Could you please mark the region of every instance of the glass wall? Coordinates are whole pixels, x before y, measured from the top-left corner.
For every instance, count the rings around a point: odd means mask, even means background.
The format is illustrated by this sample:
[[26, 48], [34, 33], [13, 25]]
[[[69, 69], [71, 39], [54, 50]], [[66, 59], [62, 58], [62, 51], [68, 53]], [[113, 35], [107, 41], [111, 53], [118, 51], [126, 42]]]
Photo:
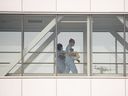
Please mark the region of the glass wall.
[[24, 56], [24, 61], [23, 68], [24, 70], [23, 75], [27, 75], [28, 76], [33, 75], [37, 76], [38, 75], [54, 75], [55, 73], [55, 50], [56, 28], [56, 16], [52, 15], [24, 15], [24, 25], [23, 23], [24, 31], [24, 46], [25, 50], [28, 50], [27, 54]]
[[[125, 38], [126, 42], [125, 43], [125, 52], [126, 54], [124, 59], [125, 63], [124, 69], [124, 73], [125, 73], [127, 74], [124, 74], [128, 76], [128, 15], [125, 15], [125, 23], [124, 21], [125, 27], [125, 36], [126, 34]], [[126, 70], [126, 71], [125, 72], [125, 70]]]
[[123, 66], [124, 62], [123, 58], [124, 50], [124, 24], [121, 22], [124, 22], [124, 18], [123, 15], [93, 15], [93, 24], [92, 41], [92, 59], [93, 63], [92, 68], [93, 75], [111, 75], [115, 74], [122, 75], [123, 73]]
[[[84, 75], [84, 76], [88, 75], [97, 76], [95, 75], [102, 76], [107, 76], [116, 75], [120, 76], [127, 75], [128, 71], [127, 60], [128, 53], [127, 48], [128, 38], [128, 30], [127, 26], [128, 15], [109, 14], [99, 15], [74, 15], [76, 14], [68, 15], [45, 15], [37, 14], [11, 15], [7, 15], [1, 14], [0, 17], [0, 76], [47, 76], [80, 76]], [[88, 34], [91, 34], [90, 38]], [[88, 52], [91, 50], [91, 53]], [[92, 60], [90, 61], [87, 60]]]
[[[0, 15], [0, 75], [11, 75], [15, 72], [16, 69], [17, 71], [17, 68], [21, 67], [21, 62], [19, 58], [19, 61], [17, 61], [17, 57], [21, 58], [21, 41], [22, 25], [21, 27], [22, 23], [22, 16], [20, 15]], [[17, 75], [21, 75], [21, 69], [14, 74], [13, 75]], [[12, 64], [14, 66], [9, 66]], [[16, 60], [16, 65], [15, 63]]]
[[[57, 58], [58, 58], [57, 63], [57, 71], [58, 75], [65, 73], [63, 74], [68, 75], [73, 75], [75, 74], [84, 75], [82, 74], [86, 75], [87, 71], [87, 60], [86, 62], [87, 54], [87, 22], [87, 15], [61, 15], [57, 17], [62, 19], [60, 21], [57, 25], [57, 36], [58, 34], [57, 41], [57, 45], [58, 43], [57, 49], [58, 47], [57, 54], [58, 55]], [[61, 50], [59, 50], [59, 45], [60, 43], [63, 47], [63, 49]], [[77, 53], [74, 55], [69, 53], [74, 52]], [[65, 57], [61, 58], [62, 55]], [[61, 54], [64, 52], [65, 54]], [[71, 44], [74, 43], [73, 45]]]

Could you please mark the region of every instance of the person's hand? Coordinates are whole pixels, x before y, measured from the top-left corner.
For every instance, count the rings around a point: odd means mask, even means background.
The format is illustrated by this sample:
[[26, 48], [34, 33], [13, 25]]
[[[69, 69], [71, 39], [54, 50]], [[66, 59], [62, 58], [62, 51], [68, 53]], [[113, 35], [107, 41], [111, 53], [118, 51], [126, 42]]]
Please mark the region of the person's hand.
[[72, 52], [72, 56], [76, 56], [76, 53], [74, 52]]

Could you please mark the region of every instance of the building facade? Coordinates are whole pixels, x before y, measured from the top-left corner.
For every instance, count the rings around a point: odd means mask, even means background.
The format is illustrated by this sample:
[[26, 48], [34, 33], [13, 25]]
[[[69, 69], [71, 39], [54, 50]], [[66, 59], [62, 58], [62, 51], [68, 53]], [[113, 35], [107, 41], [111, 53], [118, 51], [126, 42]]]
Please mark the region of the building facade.
[[[0, 0], [0, 86], [0, 96], [43, 96], [41, 95], [48, 96], [90, 96], [128, 96], [127, 89], [128, 91], [128, 82], [127, 78], [128, 72], [128, 16], [128, 0]], [[72, 68], [65, 64], [66, 58], [70, 55], [67, 51], [70, 39], [74, 39], [75, 43], [71, 49], [78, 54], [79, 54], [79, 58], [72, 57], [73, 59], [73, 63], [76, 68], [77, 72], [75, 74]], [[59, 56], [63, 57], [63, 63], [66, 68], [69, 68], [69, 72], [65, 72], [64, 67], [60, 66], [60, 58]], [[63, 48], [62, 52], [59, 53], [58, 44], [62, 44]], [[70, 66], [70, 59], [68, 63]], [[59, 72], [63, 70], [63, 72]]]

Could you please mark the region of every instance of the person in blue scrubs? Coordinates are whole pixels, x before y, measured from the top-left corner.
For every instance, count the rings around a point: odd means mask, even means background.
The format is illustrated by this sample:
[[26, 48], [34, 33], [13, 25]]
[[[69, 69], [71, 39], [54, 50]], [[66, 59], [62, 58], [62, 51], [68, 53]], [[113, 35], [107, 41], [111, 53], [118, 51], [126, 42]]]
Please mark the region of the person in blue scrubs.
[[57, 46], [57, 73], [64, 73], [65, 71], [65, 51], [63, 49], [63, 45], [60, 43], [58, 43]]
[[72, 52], [73, 53], [72, 51], [75, 49], [71, 48], [75, 45], [75, 40], [71, 38], [69, 41], [69, 43], [66, 48], [66, 54], [64, 55], [66, 55], [65, 59], [65, 63], [66, 67], [65, 72], [66, 74], [70, 72], [70, 71], [75, 74], [79, 73], [78, 72], [74, 62], [75, 58], [74, 60]]

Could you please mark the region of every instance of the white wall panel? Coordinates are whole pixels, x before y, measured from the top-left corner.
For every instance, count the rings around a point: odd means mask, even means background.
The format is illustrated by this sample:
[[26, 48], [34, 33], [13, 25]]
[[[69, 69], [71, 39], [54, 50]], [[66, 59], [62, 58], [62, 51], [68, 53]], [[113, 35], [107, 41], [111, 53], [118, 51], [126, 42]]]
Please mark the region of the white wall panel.
[[57, 11], [62, 12], [89, 12], [90, 10], [90, 0], [57, 0]]
[[88, 79], [58, 79], [57, 82], [57, 96], [90, 96], [90, 80]]
[[21, 96], [21, 80], [19, 79], [0, 79], [0, 96]]
[[91, 0], [91, 11], [94, 12], [124, 12], [124, 0]]
[[92, 89], [92, 96], [125, 96], [125, 80], [121, 79], [93, 79], [92, 82], [91, 86], [92, 85], [91, 87]]
[[128, 79], [126, 79], [126, 96], [128, 96]]
[[23, 0], [23, 11], [50, 11], [48, 12], [52, 11], [56, 11], [56, 0]]
[[23, 82], [23, 96], [56, 96], [56, 80], [54, 79], [24, 79]]
[[128, 0], [125, 0], [125, 12], [128, 12]]
[[0, 0], [0, 11], [21, 11], [21, 0]]

